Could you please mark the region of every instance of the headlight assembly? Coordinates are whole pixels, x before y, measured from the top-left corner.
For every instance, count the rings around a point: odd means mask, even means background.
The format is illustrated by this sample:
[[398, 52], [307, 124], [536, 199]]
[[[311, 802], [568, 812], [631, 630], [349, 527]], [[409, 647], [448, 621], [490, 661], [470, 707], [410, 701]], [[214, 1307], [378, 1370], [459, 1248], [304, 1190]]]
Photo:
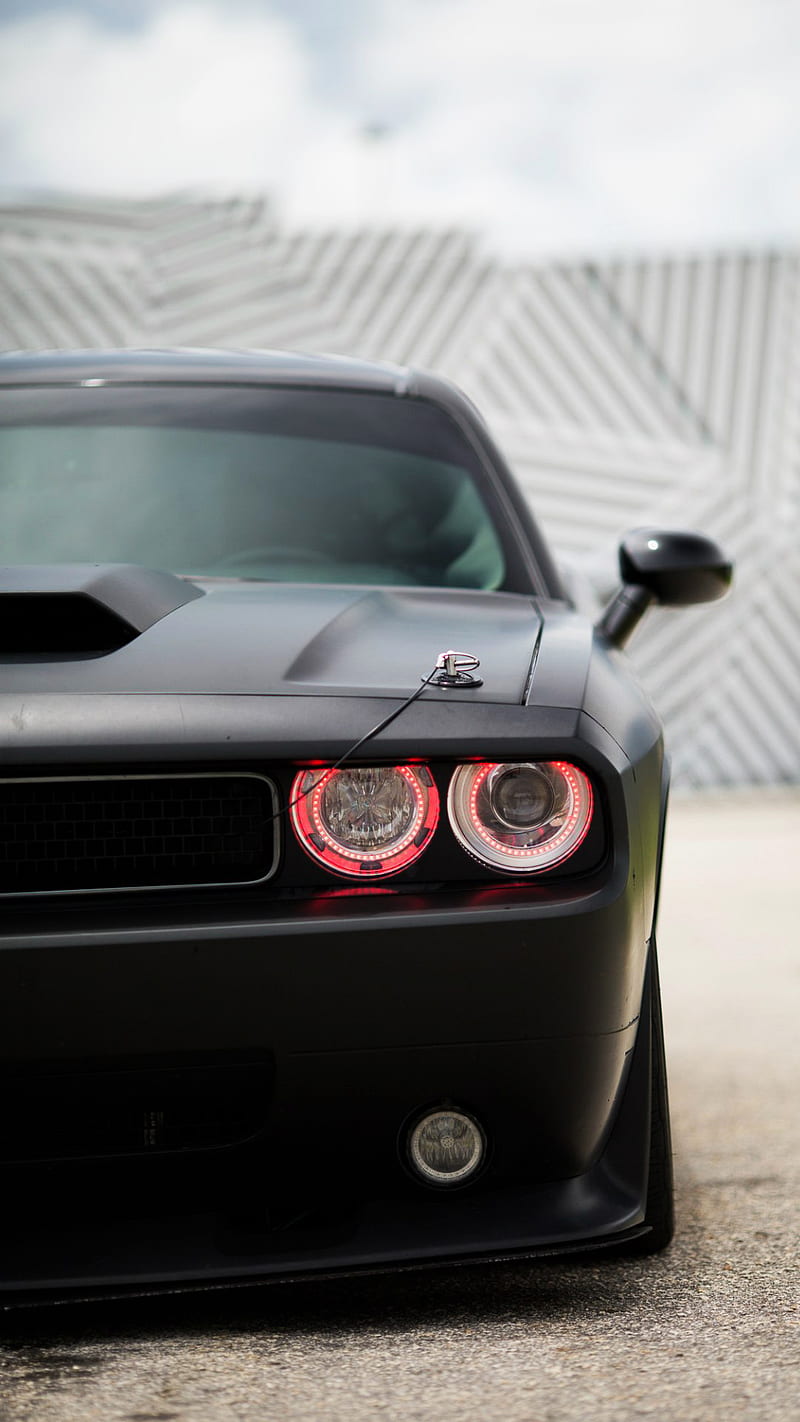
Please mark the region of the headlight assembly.
[[553, 868], [572, 855], [584, 839], [592, 819], [593, 793], [589, 778], [573, 764], [562, 761], [506, 763], [479, 763], [460, 766], [453, 774], [448, 795], [448, 812], [453, 832], [465, 850], [484, 865], [516, 874], [530, 874]]
[[300, 843], [311, 856], [327, 868], [344, 875], [377, 878], [392, 875], [411, 865], [422, 853], [438, 821], [439, 801], [435, 784], [426, 766], [362, 767], [301, 771], [293, 782], [290, 799], [292, 823]]

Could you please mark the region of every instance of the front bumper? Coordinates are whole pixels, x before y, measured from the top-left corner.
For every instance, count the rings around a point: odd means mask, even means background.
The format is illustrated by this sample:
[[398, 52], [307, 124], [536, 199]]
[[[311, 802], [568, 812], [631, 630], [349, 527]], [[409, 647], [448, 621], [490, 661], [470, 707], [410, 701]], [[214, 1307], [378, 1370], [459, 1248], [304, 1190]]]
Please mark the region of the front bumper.
[[[567, 1248], [609, 1239], [642, 1223], [646, 1176], [649, 1059], [636, 1071], [630, 1061], [647, 1055], [639, 1020], [646, 949], [634, 886], [620, 864], [611, 874], [558, 893], [509, 887], [448, 896], [333, 897], [288, 907], [276, 903], [250, 919], [224, 903], [172, 912], [143, 904], [48, 909], [36, 933], [7, 931], [0, 954], [7, 1014], [3, 1023], [4, 1097], [12, 1106], [4, 1169], [11, 1196], [0, 1290], [9, 1295], [240, 1280]], [[458, 1191], [431, 1190], [412, 1178], [404, 1158], [404, 1131], [417, 1112], [444, 1102], [464, 1106], [480, 1120], [490, 1144], [487, 1166], [475, 1183]], [[171, 1082], [191, 1079], [205, 1099], [207, 1081], [221, 1098], [241, 1067], [247, 1071], [248, 1109], [212, 1141], [168, 1133]], [[113, 1081], [108, 1110], [122, 1081], [128, 1132], [92, 1145], [92, 1122], [101, 1123], [97, 1083]], [[62, 1126], [57, 1147], [48, 1124], [48, 1101], [58, 1100]], [[64, 1102], [75, 1132], [63, 1130]]]

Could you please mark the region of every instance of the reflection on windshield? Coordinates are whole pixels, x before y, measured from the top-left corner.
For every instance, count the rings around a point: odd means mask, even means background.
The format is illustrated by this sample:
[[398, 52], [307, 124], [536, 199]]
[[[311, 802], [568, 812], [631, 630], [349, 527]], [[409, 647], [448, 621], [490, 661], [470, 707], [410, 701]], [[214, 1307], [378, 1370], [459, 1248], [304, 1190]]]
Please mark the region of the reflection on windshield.
[[[61, 406], [40, 422], [0, 423], [0, 558], [4, 562], [132, 562], [197, 575], [490, 588], [501, 585], [506, 568], [502, 548], [470, 471], [457, 461], [429, 455], [409, 437], [402, 448], [374, 442], [374, 423], [348, 440], [338, 426], [332, 439], [313, 429], [306, 435], [296, 409], [267, 428], [229, 428], [213, 418], [169, 425], [162, 404], [154, 421], [108, 405], [112, 420], [104, 423], [102, 393], [88, 423], [64, 416], [62, 391]], [[361, 397], [349, 405], [399, 405], [384, 398]]]

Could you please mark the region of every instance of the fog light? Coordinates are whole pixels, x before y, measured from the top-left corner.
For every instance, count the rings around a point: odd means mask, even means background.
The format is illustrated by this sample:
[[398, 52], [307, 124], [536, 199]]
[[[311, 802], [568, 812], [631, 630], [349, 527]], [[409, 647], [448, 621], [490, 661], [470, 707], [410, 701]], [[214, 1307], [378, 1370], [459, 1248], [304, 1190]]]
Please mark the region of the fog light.
[[454, 1185], [463, 1183], [477, 1172], [485, 1157], [486, 1143], [483, 1131], [473, 1118], [462, 1111], [442, 1109], [427, 1114], [420, 1119], [410, 1133], [408, 1141], [408, 1155], [412, 1167], [427, 1183], [438, 1185]]

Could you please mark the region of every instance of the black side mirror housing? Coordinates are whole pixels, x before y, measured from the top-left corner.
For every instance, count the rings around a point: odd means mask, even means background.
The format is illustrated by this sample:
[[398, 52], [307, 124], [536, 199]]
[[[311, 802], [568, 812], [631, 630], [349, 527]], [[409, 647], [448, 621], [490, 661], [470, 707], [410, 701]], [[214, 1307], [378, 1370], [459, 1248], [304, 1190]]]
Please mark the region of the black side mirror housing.
[[693, 532], [645, 528], [632, 531], [621, 541], [619, 557], [622, 586], [614, 596], [597, 624], [598, 631], [613, 645], [622, 647], [648, 607], [654, 603], [664, 606], [686, 606], [719, 599], [727, 593], [734, 573], [732, 565], [715, 541]]

